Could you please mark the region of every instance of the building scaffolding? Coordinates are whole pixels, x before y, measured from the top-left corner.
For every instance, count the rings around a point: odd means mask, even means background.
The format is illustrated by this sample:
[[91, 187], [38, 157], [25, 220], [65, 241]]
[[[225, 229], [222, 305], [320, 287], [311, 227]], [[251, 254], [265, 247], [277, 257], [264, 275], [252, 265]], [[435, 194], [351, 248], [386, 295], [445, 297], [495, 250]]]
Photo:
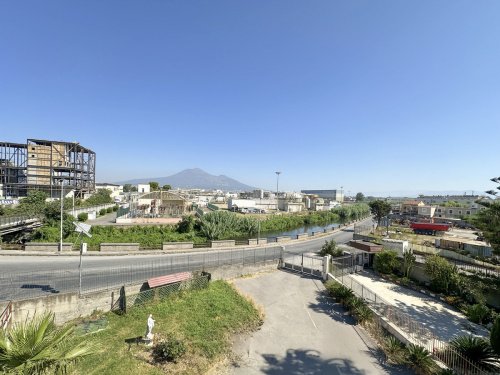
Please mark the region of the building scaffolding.
[[66, 142], [28, 139], [25, 144], [6, 142], [0, 142], [0, 189], [5, 197], [14, 198], [26, 196], [30, 190], [40, 190], [46, 192], [52, 198], [60, 197], [61, 186], [65, 192], [74, 191], [76, 197], [84, 197], [84, 195], [95, 191], [95, 171], [96, 153], [75, 142]]

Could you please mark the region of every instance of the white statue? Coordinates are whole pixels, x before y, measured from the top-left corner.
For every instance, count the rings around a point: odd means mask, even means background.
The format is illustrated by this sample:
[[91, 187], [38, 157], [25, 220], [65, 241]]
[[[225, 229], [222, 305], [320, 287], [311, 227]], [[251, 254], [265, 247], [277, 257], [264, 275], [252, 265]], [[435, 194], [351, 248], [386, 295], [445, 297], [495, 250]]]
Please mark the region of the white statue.
[[146, 337], [150, 339], [151, 339], [153, 335], [152, 332], [153, 326], [154, 328], [155, 321], [152, 316], [152, 314], [150, 314], [147, 321], [147, 328]]

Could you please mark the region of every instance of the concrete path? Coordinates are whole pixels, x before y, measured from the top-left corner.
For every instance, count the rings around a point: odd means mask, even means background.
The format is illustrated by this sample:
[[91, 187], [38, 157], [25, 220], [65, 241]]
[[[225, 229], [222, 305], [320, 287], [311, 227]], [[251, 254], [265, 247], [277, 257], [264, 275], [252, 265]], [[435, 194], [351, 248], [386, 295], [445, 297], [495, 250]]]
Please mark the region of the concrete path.
[[282, 271], [277, 271], [252, 278], [237, 279], [233, 282], [241, 292], [249, 296], [265, 309], [265, 320], [261, 329], [250, 336], [238, 340], [233, 347], [238, 359], [229, 372], [235, 375], [268, 374], [279, 375], [312, 375], [327, 374], [331, 375], [362, 374], [405, 374], [403, 370], [383, 366], [377, 359], [381, 357], [372, 342], [359, 327], [353, 325], [352, 319], [344, 314], [344, 310], [323, 293], [324, 289], [321, 281]]
[[469, 321], [464, 315], [448, 305], [434, 298], [387, 281], [379, 277], [372, 272], [365, 271], [350, 276], [368, 288], [391, 304], [412, 317], [416, 321], [430, 330], [441, 340], [448, 341], [457, 336], [474, 334], [481, 336], [488, 336], [488, 331], [483, 327]]

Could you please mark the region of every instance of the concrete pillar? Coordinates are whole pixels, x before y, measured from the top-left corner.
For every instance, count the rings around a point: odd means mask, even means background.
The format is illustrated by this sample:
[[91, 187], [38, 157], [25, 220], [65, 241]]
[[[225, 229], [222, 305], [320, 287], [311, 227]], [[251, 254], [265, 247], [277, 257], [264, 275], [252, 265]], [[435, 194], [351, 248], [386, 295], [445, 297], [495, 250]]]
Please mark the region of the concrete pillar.
[[323, 257], [323, 263], [322, 277], [325, 282], [328, 278], [329, 265], [331, 260], [331, 255], [327, 255]]

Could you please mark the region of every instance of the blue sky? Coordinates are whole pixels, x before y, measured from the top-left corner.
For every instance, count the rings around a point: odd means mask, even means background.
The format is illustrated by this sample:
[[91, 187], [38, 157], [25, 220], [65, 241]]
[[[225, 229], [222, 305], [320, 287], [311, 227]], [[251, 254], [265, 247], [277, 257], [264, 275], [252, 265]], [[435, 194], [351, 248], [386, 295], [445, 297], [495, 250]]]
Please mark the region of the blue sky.
[[280, 188], [291, 190], [345, 187], [345, 191], [381, 192], [438, 190], [479, 191], [493, 187], [488, 178], [500, 175], [500, 2], [496, 0], [468, 1], [375, 1], [369, 0], [263, 1], [88, 1], [80, 2], [54, 1], [0, 1], [0, 140], [24, 142], [27, 138], [77, 141], [97, 152], [97, 177], [99, 181], [170, 175], [186, 168], [199, 167], [213, 174], [224, 174], [251, 185], [272, 189], [275, 185], [275, 171], [281, 169]]

